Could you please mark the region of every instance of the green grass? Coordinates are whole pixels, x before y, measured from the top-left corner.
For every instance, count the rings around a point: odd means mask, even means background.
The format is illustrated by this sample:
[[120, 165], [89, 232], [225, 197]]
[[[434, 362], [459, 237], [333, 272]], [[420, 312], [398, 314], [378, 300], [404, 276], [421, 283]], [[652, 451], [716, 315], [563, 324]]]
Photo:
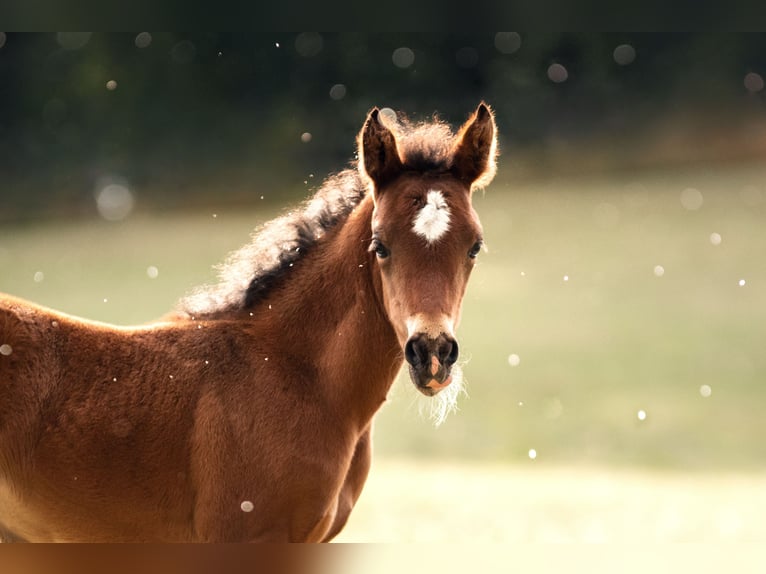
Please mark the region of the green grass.
[[[529, 448], [536, 449], [538, 466], [588, 464], [706, 470], [763, 468], [766, 464], [766, 418], [761, 410], [766, 401], [766, 296], [766, 190], [761, 201], [744, 187], [766, 185], [766, 167], [746, 166], [612, 175], [601, 177], [496, 184], [475, 198], [489, 250], [482, 254], [466, 297], [459, 335], [470, 396], [439, 430], [417, 414], [409, 381], [399, 380], [376, 425], [376, 453], [389, 456], [433, 456], [515, 462], [527, 461]], [[282, 205], [243, 211], [194, 214], [136, 215], [119, 224], [96, 221], [28, 224], [0, 228], [0, 290], [75, 314], [123, 324], [145, 322], [164, 313], [193, 286], [212, 279], [211, 266], [247, 240], [252, 227], [286, 207]], [[696, 211], [685, 210], [678, 197], [687, 186], [701, 190], [705, 203]], [[159, 268], [159, 276], [151, 280], [145, 271], [150, 265]], [[509, 366], [508, 356], [515, 352], [520, 358], [519, 366]], [[722, 235], [721, 245], [711, 244], [711, 232]], [[709, 398], [700, 395], [702, 384], [713, 389]], [[664, 267], [663, 277], [653, 273], [656, 265]], [[33, 280], [38, 270], [45, 275], [41, 282]], [[645, 410], [646, 420], [638, 420], [637, 411]]]

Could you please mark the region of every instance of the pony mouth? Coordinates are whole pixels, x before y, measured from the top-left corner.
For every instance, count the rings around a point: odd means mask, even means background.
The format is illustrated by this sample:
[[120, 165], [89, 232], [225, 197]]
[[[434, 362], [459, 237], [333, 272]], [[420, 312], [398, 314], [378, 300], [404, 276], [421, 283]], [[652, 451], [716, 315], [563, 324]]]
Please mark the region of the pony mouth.
[[409, 375], [411, 380], [416, 388], [423, 394], [427, 396], [434, 396], [450, 385], [453, 381], [452, 368], [454, 365], [450, 362], [446, 363], [439, 360], [435, 355], [431, 355], [428, 362], [421, 360], [410, 362], [408, 358]]
[[451, 385], [453, 381], [453, 377], [451, 373], [447, 371], [440, 376], [434, 376], [429, 373], [424, 373], [410, 365], [409, 370], [410, 378], [416, 388], [424, 395], [430, 397], [437, 395], [444, 389]]
[[[419, 392], [421, 398], [418, 402], [421, 415], [426, 415], [438, 427], [445, 421], [448, 415], [458, 409], [458, 399], [466, 393], [461, 369], [458, 365], [454, 365], [450, 371], [441, 383], [429, 375], [423, 382], [410, 368], [410, 377], [413, 381], [413, 385]], [[431, 386], [426, 385], [434, 379], [435, 384]]]
[[440, 383], [436, 379], [432, 379], [424, 386], [418, 383], [415, 383], [416, 388], [423, 394], [430, 397], [434, 396], [438, 394], [452, 383], [452, 377], [450, 374], [445, 381]]

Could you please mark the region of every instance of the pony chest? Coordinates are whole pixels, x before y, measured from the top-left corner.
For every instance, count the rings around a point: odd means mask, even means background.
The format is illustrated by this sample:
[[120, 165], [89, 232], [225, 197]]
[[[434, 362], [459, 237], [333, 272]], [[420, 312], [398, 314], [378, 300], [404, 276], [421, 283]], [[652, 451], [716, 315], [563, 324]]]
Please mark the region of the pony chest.
[[45, 540], [60, 541], [64, 538], [57, 538], [47, 522], [37, 511], [19, 497], [8, 484], [0, 479], [0, 541], [6, 536], [27, 541]]

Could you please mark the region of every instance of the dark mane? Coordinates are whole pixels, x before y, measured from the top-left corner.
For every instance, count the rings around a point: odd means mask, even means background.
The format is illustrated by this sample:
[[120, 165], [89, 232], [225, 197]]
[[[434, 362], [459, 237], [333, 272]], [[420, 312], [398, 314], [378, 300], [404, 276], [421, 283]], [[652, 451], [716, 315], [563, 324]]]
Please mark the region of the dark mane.
[[251, 242], [230, 255], [224, 264], [218, 267], [219, 283], [199, 288], [180, 302], [180, 310], [197, 317], [234, 309], [250, 308], [261, 300], [293, 264], [307, 252], [327, 230], [335, 226], [345, 219], [364, 197], [367, 191], [356, 170], [348, 169], [327, 179], [317, 192], [296, 209], [266, 223], [253, 233]]
[[[218, 267], [219, 283], [201, 287], [179, 302], [180, 310], [192, 316], [200, 317], [230, 310], [250, 308], [259, 302], [284, 276], [287, 270], [311, 248], [327, 231], [345, 220], [367, 193], [367, 187], [356, 169], [347, 169], [327, 179], [317, 192], [296, 209], [263, 225], [253, 233], [251, 242], [233, 253]], [[449, 169], [454, 136], [449, 126], [437, 120], [431, 123], [411, 123], [401, 115], [398, 119], [386, 118], [390, 128], [395, 131], [399, 153], [404, 164], [408, 169], [421, 172], [443, 171]]]

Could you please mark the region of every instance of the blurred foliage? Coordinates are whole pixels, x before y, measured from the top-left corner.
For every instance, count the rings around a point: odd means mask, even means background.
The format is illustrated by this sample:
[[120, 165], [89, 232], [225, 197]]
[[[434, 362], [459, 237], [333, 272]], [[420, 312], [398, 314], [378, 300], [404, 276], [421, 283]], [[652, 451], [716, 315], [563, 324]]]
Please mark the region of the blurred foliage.
[[[763, 92], [742, 85], [746, 74], [766, 70], [766, 35], [759, 34], [513, 33], [325, 33], [194, 33], [24, 34], [6, 33], [0, 39], [0, 219], [94, 213], [93, 188], [102, 176], [116, 175], [128, 181], [145, 209], [201, 204], [246, 201], [266, 191], [299, 195], [309, 174], [322, 175], [352, 159], [355, 134], [370, 106], [388, 106], [424, 118], [437, 110], [448, 121], [459, 124], [482, 98], [495, 107], [506, 149], [531, 149], [544, 158], [556, 142], [578, 143], [600, 137], [621, 142], [635, 141], [655, 125], [683, 117], [725, 123], [744, 116], [749, 119], [763, 115]], [[552, 63], [564, 66], [567, 81], [553, 82], [547, 72]], [[626, 43], [636, 55], [619, 64], [615, 49]], [[634, 154], [615, 159], [624, 164], [638, 161]], [[313, 134], [309, 143], [301, 142], [302, 133]]]

